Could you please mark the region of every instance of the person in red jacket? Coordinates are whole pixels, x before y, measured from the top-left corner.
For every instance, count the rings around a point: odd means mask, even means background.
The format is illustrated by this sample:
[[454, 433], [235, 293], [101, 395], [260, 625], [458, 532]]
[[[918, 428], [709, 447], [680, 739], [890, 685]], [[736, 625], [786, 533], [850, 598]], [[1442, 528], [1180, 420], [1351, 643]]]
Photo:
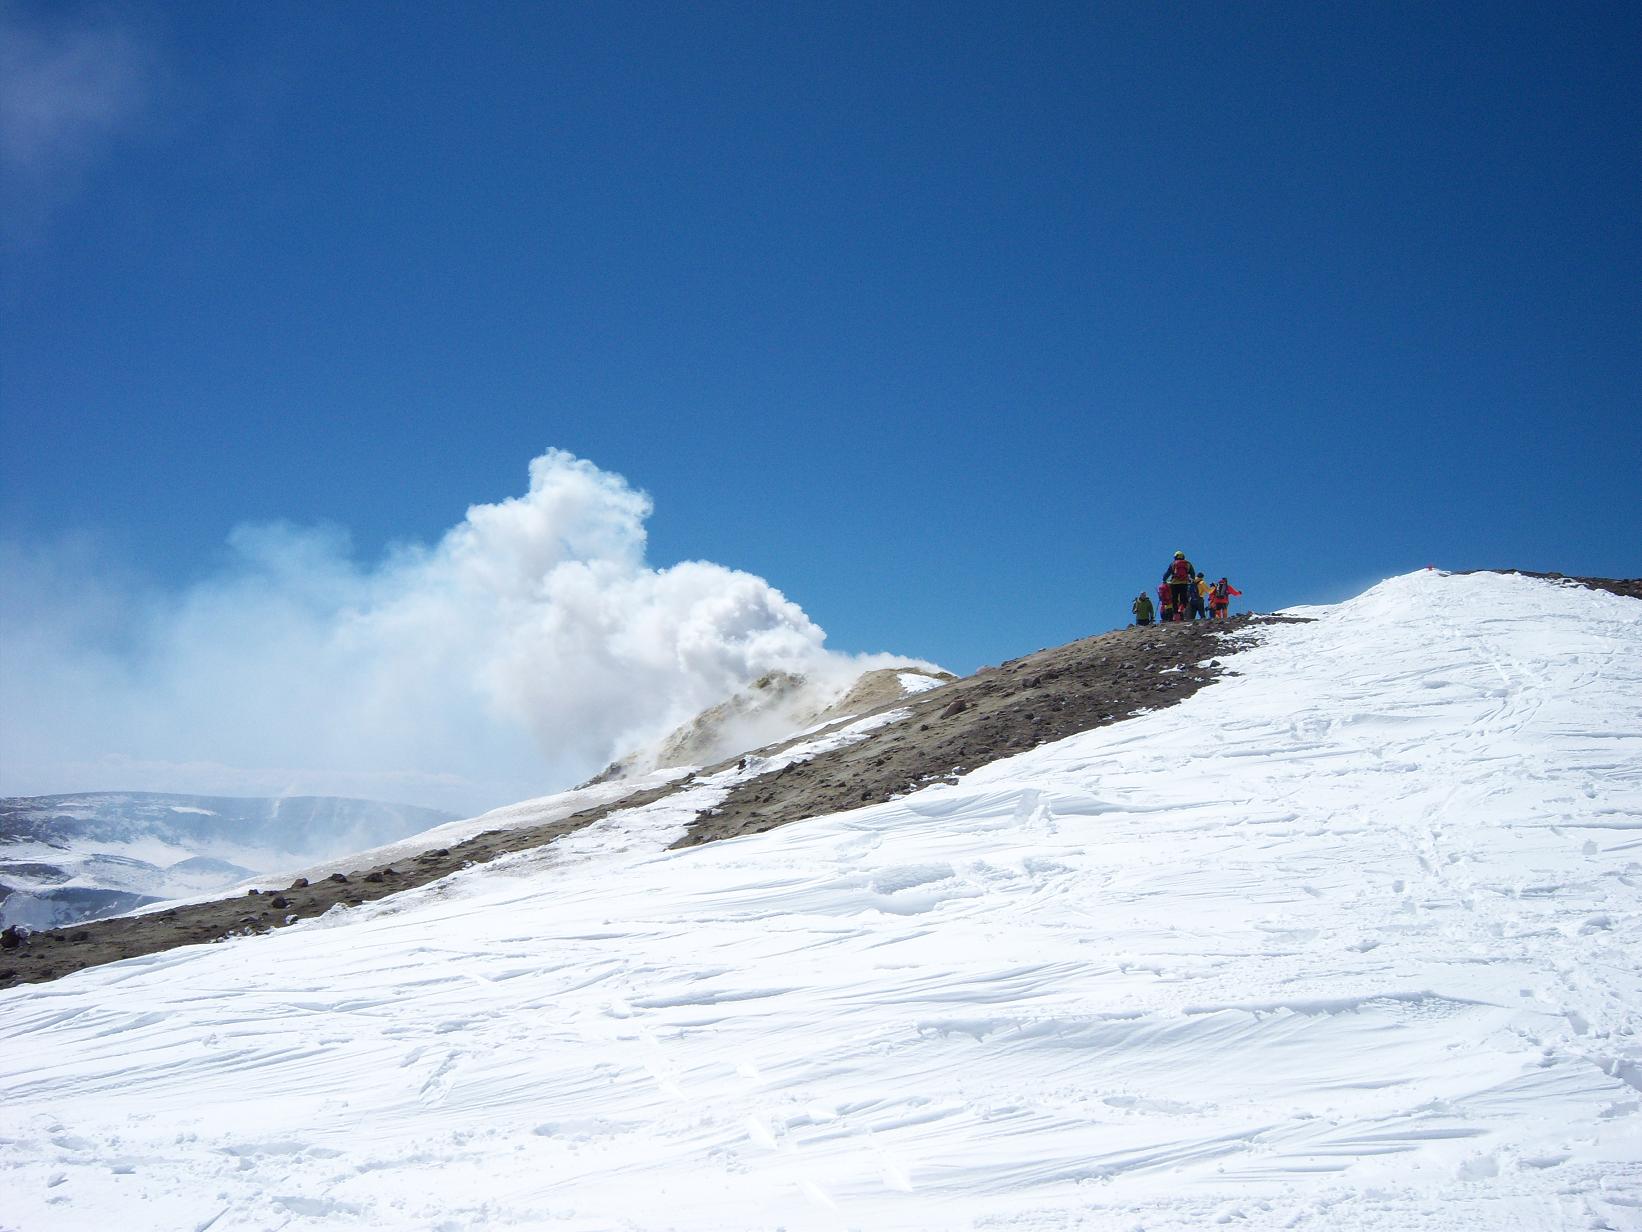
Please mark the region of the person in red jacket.
[[1176, 552], [1173, 559], [1164, 572], [1163, 581], [1170, 591], [1170, 606], [1174, 614], [1174, 619], [1181, 621], [1188, 619], [1189, 605], [1189, 595], [1194, 573], [1194, 568], [1183, 552]]
[[1163, 623], [1175, 619], [1171, 608], [1171, 597], [1170, 590], [1167, 584], [1160, 584], [1157, 589], [1158, 601], [1158, 622]]
[[1231, 586], [1226, 578], [1222, 577], [1211, 588], [1209, 596], [1209, 604], [1212, 618], [1222, 620], [1227, 619], [1227, 612], [1231, 597], [1240, 596], [1242, 592]]

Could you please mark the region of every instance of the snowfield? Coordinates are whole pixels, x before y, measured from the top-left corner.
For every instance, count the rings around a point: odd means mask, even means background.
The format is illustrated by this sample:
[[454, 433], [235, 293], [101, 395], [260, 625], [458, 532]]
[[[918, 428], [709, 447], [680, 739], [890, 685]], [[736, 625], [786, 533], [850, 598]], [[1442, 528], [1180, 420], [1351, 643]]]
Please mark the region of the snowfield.
[[667, 852], [676, 826], [616, 815], [558, 848], [512, 856], [409, 893], [256, 938], [151, 956], [0, 994], [0, 1226], [21, 1229], [692, 1229], [1331, 1229], [1642, 1229], [1642, 603], [1515, 575], [1394, 577], [1309, 623], [1261, 627], [1221, 680], [1174, 707], [1033, 750], [899, 800], [731, 841]]

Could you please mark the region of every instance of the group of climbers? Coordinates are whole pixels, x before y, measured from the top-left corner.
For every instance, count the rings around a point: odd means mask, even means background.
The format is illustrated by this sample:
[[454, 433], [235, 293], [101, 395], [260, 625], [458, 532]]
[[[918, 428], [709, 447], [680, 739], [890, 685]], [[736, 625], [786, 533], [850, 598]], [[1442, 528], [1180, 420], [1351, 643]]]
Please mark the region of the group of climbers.
[[1157, 622], [1209, 619], [1225, 620], [1231, 599], [1242, 594], [1224, 577], [1211, 584], [1203, 572], [1195, 569], [1183, 552], [1176, 552], [1157, 588], [1156, 607], [1145, 591], [1137, 596], [1132, 606], [1136, 625], [1145, 626]]

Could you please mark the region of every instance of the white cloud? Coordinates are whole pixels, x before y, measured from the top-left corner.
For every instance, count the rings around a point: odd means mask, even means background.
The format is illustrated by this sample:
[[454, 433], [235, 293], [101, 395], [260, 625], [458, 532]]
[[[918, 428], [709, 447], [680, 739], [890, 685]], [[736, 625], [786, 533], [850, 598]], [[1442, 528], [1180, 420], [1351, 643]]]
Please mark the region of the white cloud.
[[150, 47], [133, 30], [104, 17], [77, 19], [46, 12], [39, 20], [25, 20], [14, 5], [0, 6], [0, 171], [5, 182], [4, 202], [11, 227], [35, 225], [61, 197], [71, 192], [110, 142], [139, 125], [149, 104], [155, 63]]
[[824, 633], [794, 604], [759, 577], [703, 561], [656, 569], [645, 563], [645, 525], [652, 503], [620, 477], [558, 450], [532, 461], [528, 493], [477, 507], [434, 545], [400, 548], [371, 568], [354, 564], [342, 532], [280, 525], [241, 527], [230, 536], [231, 564], [216, 576], [169, 595], [113, 580], [86, 553], [6, 551], [0, 559], [6, 668], [0, 675], [0, 790], [7, 794], [116, 789], [361, 795], [473, 811], [567, 785], [773, 669], [843, 678], [860, 663], [823, 649]]

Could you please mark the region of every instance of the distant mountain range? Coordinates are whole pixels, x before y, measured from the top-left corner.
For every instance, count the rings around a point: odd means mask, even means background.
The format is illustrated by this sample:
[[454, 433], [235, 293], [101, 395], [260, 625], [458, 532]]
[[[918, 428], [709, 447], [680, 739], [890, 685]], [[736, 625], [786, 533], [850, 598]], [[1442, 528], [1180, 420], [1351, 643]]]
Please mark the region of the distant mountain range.
[[101, 792], [48, 796], [0, 798], [0, 924], [48, 928], [132, 910], [148, 903], [221, 890], [259, 872], [298, 865], [394, 841], [455, 819], [455, 815], [431, 809], [336, 797], [236, 798], [137, 792]]
[[[431, 809], [336, 797], [237, 798], [138, 792], [102, 792], [0, 799], [0, 927], [19, 924], [38, 931], [120, 914], [160, 901], [211, 895], [263, 874], [287, 872], [388, 846], [457, 820], [456, 815]], [[780, 672], [771, 673], [681, 726], [658, 743], [617, 760], [589, 784], [637, 782], [659, 767], [706, 765], [847, 715], [865, 713], [955, 679], [923, 663], [869, 670], [849, 680], [820, 681]]]

